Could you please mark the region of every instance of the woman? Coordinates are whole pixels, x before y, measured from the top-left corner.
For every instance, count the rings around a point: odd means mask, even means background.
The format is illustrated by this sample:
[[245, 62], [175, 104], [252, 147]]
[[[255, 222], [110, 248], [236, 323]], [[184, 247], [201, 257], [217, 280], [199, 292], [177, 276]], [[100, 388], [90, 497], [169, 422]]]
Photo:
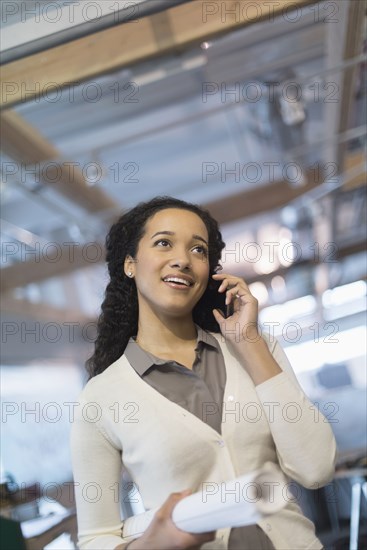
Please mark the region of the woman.
[[[259, 333], [257, 302], [242, 279], [226, 273], [217, 273], [224, 244], [216, 221], [204, 210], [195, 205], [169, 197], [159, 197], [134, 208], [119, 219], [112, 227], [107, 238], [107, 260], [110, 278], [99, 322], [95, 353], [87, 363], [90, 379], [83, 391], [72, 431], [72, 449], [80, 548], [118, 548], [162, 550], [174, 548], [287, 549], [320, 549], [322, 545], [315, 536], [313, 524], [304, 517], [286, 486], [284, 494], [287, 503], [284, 509], [254, 525], [195, 535], [177, 529], [171, 519], [172, 510], [180, 499], [201, 489], [206, 482], [217, 484], [258, 469], [267, 461], [279, 464], [285, 474], [305, 487], [317, 488], [332, 478], [335, 453], [335, 442], [329, 424], [322, 422], [300, 388], [284, 353], [277, 343]], [[149, 526], [143, 513], [137, 523], [120, 520], [119, 487], [122, 466], [128, 471], [139, 490], [146, 510], [159, 509]], [[225, 319], [224, 310], [231, 304], [234, 311]]]

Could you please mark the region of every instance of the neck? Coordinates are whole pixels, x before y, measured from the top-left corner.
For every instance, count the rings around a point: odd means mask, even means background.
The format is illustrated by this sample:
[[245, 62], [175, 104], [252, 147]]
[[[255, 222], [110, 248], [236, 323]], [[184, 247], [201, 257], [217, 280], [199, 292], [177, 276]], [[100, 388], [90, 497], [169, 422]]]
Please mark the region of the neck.
[[159, 317], [150, 311], [143, 314], [139, 313], [138, 329], [136, 341], [142, 348], [153, 353], [155, 350], [161, 352], [169, 352], [181, 349], [186, 348], [194, 342], [196, 342], [197, 336], [196, 328], [191, 314], [184, 318], [170, 318]]

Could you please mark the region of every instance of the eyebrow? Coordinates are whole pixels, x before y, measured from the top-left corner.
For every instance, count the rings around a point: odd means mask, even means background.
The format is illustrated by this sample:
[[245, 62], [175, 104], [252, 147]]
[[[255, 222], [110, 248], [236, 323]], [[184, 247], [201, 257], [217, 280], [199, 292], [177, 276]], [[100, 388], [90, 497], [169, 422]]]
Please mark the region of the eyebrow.
[[[156, 233], [150, 238], [152, 239], [156, 236], [161, 234], [166, 235], [171, 235], [171, 236], [175, 235], [175, 233], [171, 231], [160, 231]], [[199, 235], [193, 234], [192, 237], [194, 239], [199, 240], [206, 244], [208, 247], [208, 244], [206, 240]]]

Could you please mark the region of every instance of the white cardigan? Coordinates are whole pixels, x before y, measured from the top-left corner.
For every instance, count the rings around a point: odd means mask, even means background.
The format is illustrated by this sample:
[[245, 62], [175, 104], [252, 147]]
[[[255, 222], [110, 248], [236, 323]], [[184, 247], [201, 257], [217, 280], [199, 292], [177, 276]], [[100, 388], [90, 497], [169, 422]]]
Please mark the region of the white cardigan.
[[[335, 440], [328, 423], [305, 396], [298, 383], [286, 356], [277, 341], [264, 337], [272, 354], [284, 372], [255, 387], [251, 379], [221, 335], [212, 333], [220, 343], [224, 358], [227, 377], [223, 401], [222, 435], [194, 415], [165, 397], [141, 379], [124, 355], [102, 373], [89, 381], [81, 393], [71, 434], [71, 445], [78, 523], [79, 548], [84, 549], [113, 549], [118, 545], [140, 535], [147, 526], [147, 513], [121, 521], [119, 499], [122, 462], [138, 488], [146, 510], [156, 509], [162, 505], [170, 493], [190, 488], [195, 492], [202, 489], [202, 482], [219, 483], [259, 469], [267, 460], [279, 464], [285, 474], [306, 488], [317, 488], [329, 482], [333, 475], [336, 450]], [[284, 487], [284, 497], [288, 502], [283, 510], [258, 522], [277, 550], [320, 549], [322, 545], [315, 535], [313, 524], [303, 516], [291, 493], [292, 485]], [[201, 546], [206, 549], [227, 549], [230, 529], [217, 530], [216, 540]]]

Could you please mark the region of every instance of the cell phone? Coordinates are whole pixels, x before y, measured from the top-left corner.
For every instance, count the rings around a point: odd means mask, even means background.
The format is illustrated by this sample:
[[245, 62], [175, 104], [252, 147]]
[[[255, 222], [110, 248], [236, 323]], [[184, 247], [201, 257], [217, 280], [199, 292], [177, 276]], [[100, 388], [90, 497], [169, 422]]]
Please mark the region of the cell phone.
[[214, 307], [220, 311], [222, 315], [226, 318], [230, 317], [234, 313], [234, 308], [233, 301], [228, 305], [225, 304], [225, 293], [218, 293], [218, 290], [222, 282], [223, 281], [219, 281], [214, 280], [210, 282], [211, 294], [209, 301], [210, 303], [210, 307]]
[[227, 305], [226, 306], [226, 318], [230, 317], [234, 312], [234, 304], [232, 300], [231, 303]]

